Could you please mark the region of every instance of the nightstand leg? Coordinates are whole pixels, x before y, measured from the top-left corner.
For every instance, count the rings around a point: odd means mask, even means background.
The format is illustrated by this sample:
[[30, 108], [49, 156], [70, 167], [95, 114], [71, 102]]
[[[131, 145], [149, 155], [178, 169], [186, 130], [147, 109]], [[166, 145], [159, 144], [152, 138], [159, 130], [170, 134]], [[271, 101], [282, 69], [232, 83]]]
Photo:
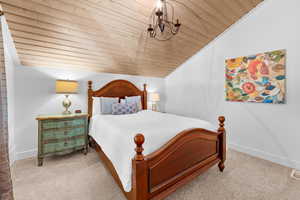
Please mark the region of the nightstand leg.
[[43, 164], [43, 158], [40, 158], [39, 156], [38, 161], [38, 166], [42, 166]]
[[88, 151], [88, 150], [87, 146], [86, 146], [83, 151], [84, 155], [87, 155]]

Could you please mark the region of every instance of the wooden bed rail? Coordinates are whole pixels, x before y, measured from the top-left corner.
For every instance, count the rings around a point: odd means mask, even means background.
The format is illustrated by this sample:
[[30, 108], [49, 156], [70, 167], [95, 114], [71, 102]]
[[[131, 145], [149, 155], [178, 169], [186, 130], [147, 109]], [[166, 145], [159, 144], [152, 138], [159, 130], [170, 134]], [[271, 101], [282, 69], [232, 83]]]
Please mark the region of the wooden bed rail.
[[166, 144], [156, 151], [146, 156], [143, 155], [143, 144], [145, 141], [143, 134], [137, 134], [134, 138], [136, 154], [132, 162], [133, 175], [132, 179], [133, 183], [133, 189], [132, 194], [135, 200], [158, 199], [162, 199], [178, 188], [205, 171], [215, 164], [219, 163], [218, 166], [221, 172], [224, 170], [226, 157], [226, 132], [224, 127], [225, 117], [221, 116], [218, 118], [219, 122], [219, 127], [217, 132], [214, 132], [198, 128], [186, 130], [180, 133]]

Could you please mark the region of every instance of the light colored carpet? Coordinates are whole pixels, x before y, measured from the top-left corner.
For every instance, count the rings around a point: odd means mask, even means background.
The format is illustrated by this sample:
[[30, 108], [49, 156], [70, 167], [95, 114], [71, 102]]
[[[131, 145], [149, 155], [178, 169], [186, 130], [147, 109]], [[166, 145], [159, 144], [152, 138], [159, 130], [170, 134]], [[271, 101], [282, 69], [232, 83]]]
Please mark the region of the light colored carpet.
[[[76, 153], [60, 157], [53, 157], [45, 159], [43, 167], [37, 167], [35, 159], [28, 159], [16, 162], [13, 168], [13, 177], [15, 200], [125, 200], [125, 198], [109, 173], [104, 167], [98, 158], [96, 152], [92, 151], [86, 156], [80, 153]], [[228, 158], [224, 173], [220, 173], [217, 167], [213, 167], [207, 172], [183, 187], [167, 198], [167, 200], [300, 200], [300, 181], [292, 180], [289, 176], [291, 169], [266, 161], [240, 153], [232, 150], [228, 152]]]

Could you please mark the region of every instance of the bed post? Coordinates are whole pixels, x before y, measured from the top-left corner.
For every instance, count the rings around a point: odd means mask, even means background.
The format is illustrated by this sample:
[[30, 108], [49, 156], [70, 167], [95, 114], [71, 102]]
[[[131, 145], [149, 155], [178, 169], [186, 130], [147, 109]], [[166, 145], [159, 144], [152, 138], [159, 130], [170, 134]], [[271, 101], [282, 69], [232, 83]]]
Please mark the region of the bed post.
[[143, 109], [146, 110], [147, 110], [147, 86], [145, 83], [143, 86], [144, 90], [143, 88], [143, 105], [144, 103]]
[[93, 108], [92, 109], [93, 105], [93, 100], [92, 96], [93, 92], [92, 87], [92, 81], [88, 81], [88, 112], [89, 118], [88, 116], [89, 120], [92, 116], [92, 112]]
[[225, 167], [224, 162], [225, 164], [226, 156], [226, 131], [224, 127], [225, 118], [224, 116], [220, 116], [218, 120], [219, 120], [219, 126], [218, 133], [220, 133], [220, 149], [219, 147], [220, 151], [220, 158], [221, 160], [219, 164], [218, 165], [219, 168], [222, 173]]
[[[93, 94], [92, 85], [92, 81], [88, 81], [88, 125], [90, 121], [91, 116], [92, 118], [93, 108], [93, 97], [92, 99]], [[95, 141], [88, 135], [89, 146], [95, 149], [96, 145], [95, 146]], [[89, 128], [89, 125], [88, 126]]]
[[136, 149], [135, 147], [136, 154], [132, 162], [132, 182], [133, 200], [146, 200], [147, 198], [147, 194], [148, 184], [147, 180], [148, 176], [147, 171], [147, 163], [144, 158], [143, 151], [143, 146], [142, 146], [145, 140], [143, 134], [137, 134], [134, 139], [135, 145], [136, 143]]

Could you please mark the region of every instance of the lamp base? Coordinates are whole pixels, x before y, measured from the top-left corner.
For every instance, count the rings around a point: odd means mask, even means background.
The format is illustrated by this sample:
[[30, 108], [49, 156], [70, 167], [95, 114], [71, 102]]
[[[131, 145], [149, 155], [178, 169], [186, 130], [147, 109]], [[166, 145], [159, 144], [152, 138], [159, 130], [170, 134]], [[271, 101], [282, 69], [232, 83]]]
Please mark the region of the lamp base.
[[156, 103], [157, 102], [153, 103], [152, 104], [152, 111], [158, 112], [156, 111], [158, 111], [158, 107]]
[[65, 111], [61, 114], [65, 115], [69, 115], [72, 114], [71, 111], [67, 111], [69, 110]]
[[295, 169], [294, 169], [291, 174], [291, 177], [296, 180], [300, 181], [300, 171], [298, 171]]
[[71, 102], [68, 97], [70, 96], [68, 95], [64, 95], [67, 97], [63, 100], [62, 104], [64, 108], [65, 106], [65, 111], [61, 114], [66, 115], [72, 114], [71, 113], [71, 111], [69, 111], [69, 107], [71, 106]]

